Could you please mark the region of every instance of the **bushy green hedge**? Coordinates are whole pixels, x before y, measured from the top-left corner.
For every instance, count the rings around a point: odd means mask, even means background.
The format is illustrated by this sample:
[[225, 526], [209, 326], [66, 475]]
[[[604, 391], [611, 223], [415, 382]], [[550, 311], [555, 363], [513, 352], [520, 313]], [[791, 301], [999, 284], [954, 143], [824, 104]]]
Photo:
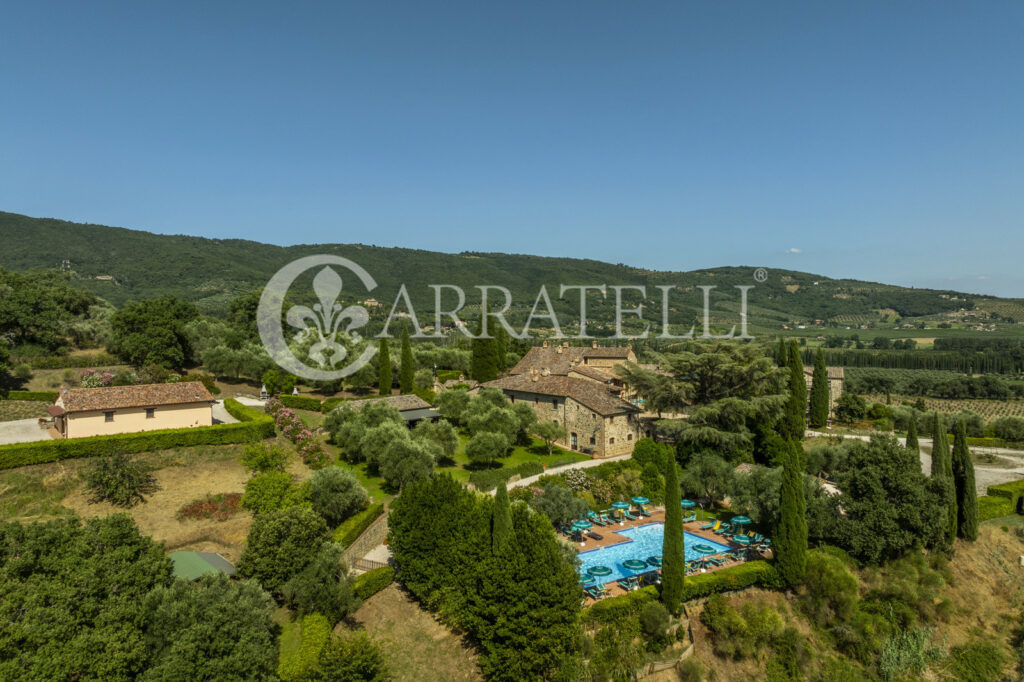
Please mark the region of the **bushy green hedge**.
[[28, 356], [12, 358], [9, 363], [13, 366], [19, 364], [28, 364], [34, 369], [49, 369], [82, 368], [114, 366], [127, 364], [116, 356], [103, 352], [98, 353], [89, 354], [58, 356]]
[[1024, 496], [1024, 478], [1020, 480], [989, 486], [987, 490], [989, 496], [1005, 498], [1010, 501], [1011, 513], [1015, 512], [1021, 508], [1021, 497]]
[[[283, 682], [298, 682], [307, 678], [310, 673], [316, 668], [321, 653], [330, 640], [331, 627], [324, 615], [313, 613], [302, 618], [301, 625], [300, 641], [297, 647], [281, 647], [278, 675]], [[294, 628], [294, 623], [288, 625]]]
[[[968, 437], [967, 442], [969, 446], [1006, 448], [1015, 449], [1024, 449], [1024, 444], [1014, 441], [1008, 441], [1001, 438], [993, 437]], [[953, 440], [950, 437], [950, 442]]]
[[15, 401], [36, 401], [53, 403], [57, 398], [59, 393], [48, 391], [30, 391], [12, 390], [4, 394], [0, 394], [4, 399]]
[[469, 482], [480, 491], [489, 491], [495, 489], [501, 481], [506, 481], [517, 473], [523, 478], [544, 473], [544, 465], [539, 462], [525, 462], [515, 467], [495, 469], [488, 469], [472, 472], [469, 477]]
[[322, 404], [319, 399], [307, 396], [283, 394], [278, 396], [281, 403], [286, 407], [293, 409], [299, 409], [320, 412]]
[[274, 424], [269, 416], [229, 399], [225, 403], [225, 407], [240, 423], [177, 429], [158, 430], [132, 433], [43, 441], [6, 445], [0, 445], [0, 469], [78, 458], [153, 451], [181, 447], [242, 443], [272, 437], [274, 433]]
[[389, 566], [383, 567], [371, 570], [355, 578], [354, 583], [354, 590], [357, 596], [362, 600], [368, 599], [391, 584], [394, 578], [394, 569]]
[[434, 405], [437, 397], [435, 393], [429, 388], [425, 388], [417, 386], [414, 386], [413, 393], [425, 401], [430, 405]]
[[1013, 501], [1009, 498], [998, 496], [982, 496], [977, 499], [978, 513], [978, 517], [979, 521], [984, 521], [989, 519], [1012, 515], [1014, 512]]
[[350, 546], [384, 511], [384, 503], [374, 503], [361, 512], [341, 523], [335, 530], [333, 534], [334, 541], [345, 547]]
[[658, 600], [659, 596], [657, 588], [653, 586], [648, 586], [619, 596], [603, 599], [594, 604], [584, 611], [583, 616], [584, 621], [588, 623], [600, 623], [604, 624], [613, 623], [632, 616], [638, 615], [643, 607], [648, 603]]
[[766, 561], [757, 560], [744, 563], [733, 567], [686, 577], [683, 592], [683, 600], [687, 601], [705, 597], [718, 593], [732, 591], [754, 586], [768, 588], [781, 588], [781, 579], [776, 569]]

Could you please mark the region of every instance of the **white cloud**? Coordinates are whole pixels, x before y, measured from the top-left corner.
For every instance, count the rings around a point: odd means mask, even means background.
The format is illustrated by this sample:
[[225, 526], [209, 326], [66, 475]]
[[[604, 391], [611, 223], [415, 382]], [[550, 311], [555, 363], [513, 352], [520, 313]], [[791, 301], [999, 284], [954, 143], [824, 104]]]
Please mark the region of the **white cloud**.
[[783, 253], [788, 254], [800, 254], [802, 253], [802, 249], [793, 247], [795, 248], [790, 248], [783, 252]]

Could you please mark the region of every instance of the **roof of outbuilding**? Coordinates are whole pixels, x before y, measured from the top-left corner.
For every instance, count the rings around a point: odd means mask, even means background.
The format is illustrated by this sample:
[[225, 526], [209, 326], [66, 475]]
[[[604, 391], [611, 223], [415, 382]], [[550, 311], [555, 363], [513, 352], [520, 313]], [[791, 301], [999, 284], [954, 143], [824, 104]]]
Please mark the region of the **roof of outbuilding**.
[[[828, 378], [831, 380], [844, 380], [845, 376], [843, 367], [838, 367], [830, 366], [826, 368]], [[805, 374], [809, 375], [813, 375], [814, 367], [805, 365], [803, 369]]]
[[122, 409], [136, 407], [152, 407], [164, 405], [198, 403], [212, 403], [215, 399], [201, 382], [182, 382], [175, 383], [93, 388], [65, 389], [60, 395], [66, 413]]
[[570, 397], [597, 413], [605, 416], [639, 411], [636, 407], [610, 393], [604, 385], [588, 380], [559, 375], [537, 376], [522, 374], [509, 376], [485, 383], [484, 386], [495, 387], [503, 390], [514, 391], [557, 397]]
[[409, 410], [414, 410], [430, 408], [430, 404], [418, 396], [413, 394], [400, 395], [351, 401], [343, 402], [357, 411], [367, 404], [378, 402], [383, 402], [397, 409], [401, 412]]
[[574, 373], [599, 381], [604, 382], [610, 381], [616, 378], [615, 375], [610, 372], [600, 368], [584, 365], [577, 365], [569, 370], [570, 377]]

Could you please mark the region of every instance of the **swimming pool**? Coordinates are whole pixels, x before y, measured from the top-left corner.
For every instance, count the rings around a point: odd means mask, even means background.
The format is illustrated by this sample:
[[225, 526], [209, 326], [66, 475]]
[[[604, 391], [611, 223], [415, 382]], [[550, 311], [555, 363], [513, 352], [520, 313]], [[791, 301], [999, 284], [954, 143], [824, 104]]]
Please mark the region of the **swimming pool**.
[[[662, 554], [664, 531], [664, 523], [656, 522], [615, 532], [616, 535], [624, 536], [626, 541], [613, 545], [579, 553], [581, 575], [586, 575], [589, 568], [596, 565], [606, 566], [612, 571], [610, 575], [595, 577], [595, 581], [600, 584], [612, 582], [637, 573], [625, 568], [621, 563], [629, 559], [646, 560], [649, 556]], [[704, 555], [693, 550], [693, 545], [702, 544], [711, 546], [719, 553], [733, 548], [684, 531], [685, 558], [688, 562], [697, 559]], [[649, 566], [639, 572], [654, 570]]]

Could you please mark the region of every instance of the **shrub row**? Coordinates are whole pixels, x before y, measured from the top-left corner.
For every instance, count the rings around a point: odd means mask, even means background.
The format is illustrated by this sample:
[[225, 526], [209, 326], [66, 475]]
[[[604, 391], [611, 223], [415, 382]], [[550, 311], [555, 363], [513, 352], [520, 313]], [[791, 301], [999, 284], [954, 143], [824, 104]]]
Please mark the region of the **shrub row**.
[[732, 591], [754, 586], [775, 589], [782, 587], [781, 579], [775, 567], [765, 561], [757, 560], [748, 562], [729, 568], [686, 577], [683, 592], [684, 601], [707, 597], [717, 593]]
[[657, 600], [659, 596], [657, 588], [653, 586], [648, 586], [619, 596], [603, 599], [594, 604], [583, 612], [584, 622], [592, 624], [600, 623], [605, 624], [613, 623], [639, 614], [641, 610], [646, 604]]
[[181, 447], [240, 443], [272, 437], [274, 433], [274, 425], [270, 418], [233, 400], [229, 399], [224, 402], [228, 412], [240, 422], [235, 424], [221, 424], [204, 427], [147, 431], [143, 432], [33, 442], [7, 445], [0, 445], [0, 469], [78, 458], [153, 451]]
[[[1022, 443], [1017, 441], [1009, 441], [1001, 438], [993, 437], [972, 437], [968, 436], [967, 441], [969, 446], [1006, 448], [1015, 449], [1022, 449]], [[952, 435], [948, 438], [952, 443]]]
[[1000, 496], [982, 496], [977, 499], [978, 513], [978, 517], [979, 521], [1008, 516], [1014, 513], [1013, 501], [1009, 498]]
[[384, 512], [384, 503], [374, 503], [361, 512], [341, 523], [335, 530], [333, 536], [334, 541], [345, 547], [350, 546]]
[[31, 391], [11, 390], [4, 394], [0, 394], [0, 396], [8, 400], [25, 401], [54, 402], [58, 396], [58, 392], [46, 391]]
[[[331, 635], [331, 627], [326, 617], [317, 613], [303, 616], [301, 623], [300, 641], [297, 647], [282, 648], [278, 670], [278, 677], [285, 682], [297, 682], [308, 678], [317, 665], [322, 651], [328, 643]], [[294, 628], [294, 623], [289, 625]]]
[[322, 404], [319, 399], [307, 396], [283, 394], [277, 397], [285, 407], [296, 409], [300, 409], [319, 412], [321, 410]]
[[472, 472], [469, 477], [469, 482], [478, 490], [487, 492], [494, 489], [502, 482], [517, 474], [522, 478], [540, 474], [544, 472], [544, 465], [539, 462], [525, 462], [515, 467], [495, 469], [489, 469]]
[[1024, 496], [1024, 479], [1017, 480], [988, 487], [987, 492], [989, 496], [1005, 498], [1010, 500], [1011, 514], [1021, 507], [1021, 497]]
[[127, 364], [116, 356], [103, 352], [99, 353], [61, 356], [34, 356], [12, 357], [9, 363], [13, 366], [19, 364], [27, 364], [34, 369], [50, 369], [81, 368], [103, 366], [115, 366]]
[[388, 565], [377, 569], [373, 569], [355, 578], [353, 587], [356, 595], [362, 600], [368, 599], [391, 584], [394, 578], [394, 569]]

